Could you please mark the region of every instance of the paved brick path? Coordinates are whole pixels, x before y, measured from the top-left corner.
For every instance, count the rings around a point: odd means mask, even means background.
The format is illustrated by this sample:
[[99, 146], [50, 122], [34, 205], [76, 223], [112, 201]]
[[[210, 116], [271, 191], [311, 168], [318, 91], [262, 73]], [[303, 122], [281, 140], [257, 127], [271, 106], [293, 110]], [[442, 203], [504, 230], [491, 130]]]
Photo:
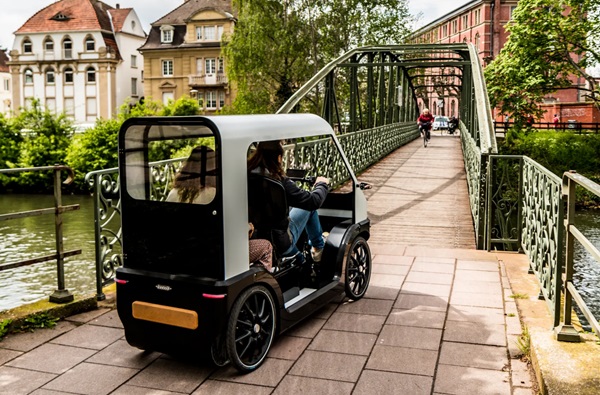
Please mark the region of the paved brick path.
[[[180, 394], [444, 394], [532, 394], [527, 365], [511, 357], [518, 353], [514, 339], [522, 331], [503, 265], [494, 254], [470, 249], [450, 249], [468, 238], [459, 232], [466, 225], [429, 222], [435, 213], [444, 214], [443, 201], [460, 199], [459, 190], [466, 188], [463, 175], [453, 176], [447, 172], [461, 151], [456, 139], [435, 137], [426, 151], [413, 142], [360, 177], [376, 186], [370, 193], [370, 209], [374, 217], [373, 237], [370, 243], [373, 254], [373, 273], [366, 297], [352, 304], [344, 298], [330, 304], [276, 340], [263, 366], [251, 374], [239, 375], [230, 367], [215, 369], [196, 360], [184, 360], [157, 353], [145, 353], [129, 346], [123, 338], [123, 330], [115, 310], [105, 308], [68, 318], [54, 329], [11, 335], [0, 342], [0, 393], [46, 395], [69, 394], [144, 394], [157, 395]], [[438, 153], [439, 166], [424, 165], [423, 158]], [[402, 174], [410, 174], [414, 181], [410, 186], [402, 181]], [[428, 180], [420, 180], [419, 174], [431, 174]], [[406, 195], [416, 196], [417, 202], [409, 202]], [[427, 209], [419, 218], [418, 205]], [[432, 191], [446, 196], [436, 198]], [[375, 182], [377, 177], [388, 182]], [[446, 234], [439, 238], [438, 231]]]

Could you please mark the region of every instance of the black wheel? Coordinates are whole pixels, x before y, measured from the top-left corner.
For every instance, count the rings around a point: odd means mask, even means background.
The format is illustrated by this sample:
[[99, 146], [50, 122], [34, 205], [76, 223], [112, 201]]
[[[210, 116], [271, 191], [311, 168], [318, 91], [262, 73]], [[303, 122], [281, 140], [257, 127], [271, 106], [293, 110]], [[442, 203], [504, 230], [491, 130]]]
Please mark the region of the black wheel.
[[261, 365], [269, 350], [276, 330], [276, 317], [275, 306], [272, 296], [264, 286], [255, 286], [244, 291], [238, 298], [232, 308], [229, 318], [226, 339], [227, 352], [231, 361], [238, 370], [245, 373], [253, 371]]
[[347, 297], [353, 300], [357, 300], [363, 297], [368, 287], [370, 278], [372, 263], [370, 249], [365, 239], [361, 237], [357, 237], [353, 242], [346, 258], [345, 279], [345, 292]]
[[425, 130], [423, 136], [424, 147], [427, 147], [428, 140], [427, 137], [427, 133]]
[[223, 367], [230, 363], [228, 355], [226, 346], [222, 335], [220, 335], [215, 338], [211, 344], [210, 350], [212, 362], [218, 367]]

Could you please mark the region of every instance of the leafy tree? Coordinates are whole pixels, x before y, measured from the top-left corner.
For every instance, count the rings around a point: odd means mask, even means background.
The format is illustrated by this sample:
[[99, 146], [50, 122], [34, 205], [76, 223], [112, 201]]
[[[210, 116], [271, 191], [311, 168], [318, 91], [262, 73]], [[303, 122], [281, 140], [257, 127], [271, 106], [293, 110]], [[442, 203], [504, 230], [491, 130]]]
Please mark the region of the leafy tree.
[[[0, 115], [0, 169], [17, 167], [19, 155], [19, 145], [22, 140], [22, 136], [10, 121], [9, 119], [5, 118], [1, 112]], [[15, 177], [11, 175], [1, 174], [0, 177], [0, 187], [6, 187], [11, 184]]]
[[166, 116], [179, 116], [196, 115], [200, 114], [200, 108], [197, 100], [191, 98], [186, 96], [183, 96], [175, 101], [169, 101], [168, 105], [163, 108], [161, 115]]
[[600, 62], [600, 23], [599, 19], [600, 3], [596, 0], [521, 0], [513, 13], [513, 19], [506, 28], [510, 35], [498, 57], [484, 70], [492, 106], [499, 108], [502, 113], [508, 114], [521, 126], [528, 115], [540, 116], [544, 113], [538, 106], [547, 94], [572, 86], [571, 76], [582, 77], [588, 82], [589, 88], [578, 87], [600, 108], [600, 91], [597, 83], [587, 70]]
[[234, 34], [224, 39], [229, 78], [236, 84], [238, 92], [231, 111], [241, 113], [255, 113], [274, 112], [302, 85], [328, 62], [353, 47], [370, 44], [400, 43], [409, 30], [411, 19], [406, 0], [232, 0], [238, 12], [238, 20]]

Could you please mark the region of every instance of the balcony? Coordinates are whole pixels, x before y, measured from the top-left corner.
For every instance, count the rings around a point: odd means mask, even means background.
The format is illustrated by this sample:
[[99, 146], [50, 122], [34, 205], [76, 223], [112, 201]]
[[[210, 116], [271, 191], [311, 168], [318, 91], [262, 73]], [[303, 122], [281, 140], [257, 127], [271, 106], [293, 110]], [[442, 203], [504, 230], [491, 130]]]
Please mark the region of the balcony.
[[215, 86], [224, 86], [228, 84], [227, 76], [223, 73], [215, 73], [211, 74], [192, 75], [188, 76], [189, 82], [190, 87]]

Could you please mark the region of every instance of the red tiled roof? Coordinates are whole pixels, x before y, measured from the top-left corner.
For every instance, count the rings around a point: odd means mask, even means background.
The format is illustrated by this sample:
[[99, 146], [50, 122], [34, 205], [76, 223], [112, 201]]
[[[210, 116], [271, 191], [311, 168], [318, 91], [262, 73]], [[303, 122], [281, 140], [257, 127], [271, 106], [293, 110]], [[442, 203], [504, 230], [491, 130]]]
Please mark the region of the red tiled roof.
[[[108, 15], [107, 11], [114, 8], [98, 0], [60, 0], [39, 11], [35, 14], [18, 29], [15, 33], [28, 33], [54, 31], [98, 30], [103, 30], [112, 31]], [[60, 14], [66, 16], [66, 19], [60, 20], [51, 19]]]
[[114, 30], [114, 32], [121, 32], [123, 28], [123, 25], [132, 8], [121, 8], [119, 9], [113, 9], [109, 10], [109, 12], [112, 18]]

